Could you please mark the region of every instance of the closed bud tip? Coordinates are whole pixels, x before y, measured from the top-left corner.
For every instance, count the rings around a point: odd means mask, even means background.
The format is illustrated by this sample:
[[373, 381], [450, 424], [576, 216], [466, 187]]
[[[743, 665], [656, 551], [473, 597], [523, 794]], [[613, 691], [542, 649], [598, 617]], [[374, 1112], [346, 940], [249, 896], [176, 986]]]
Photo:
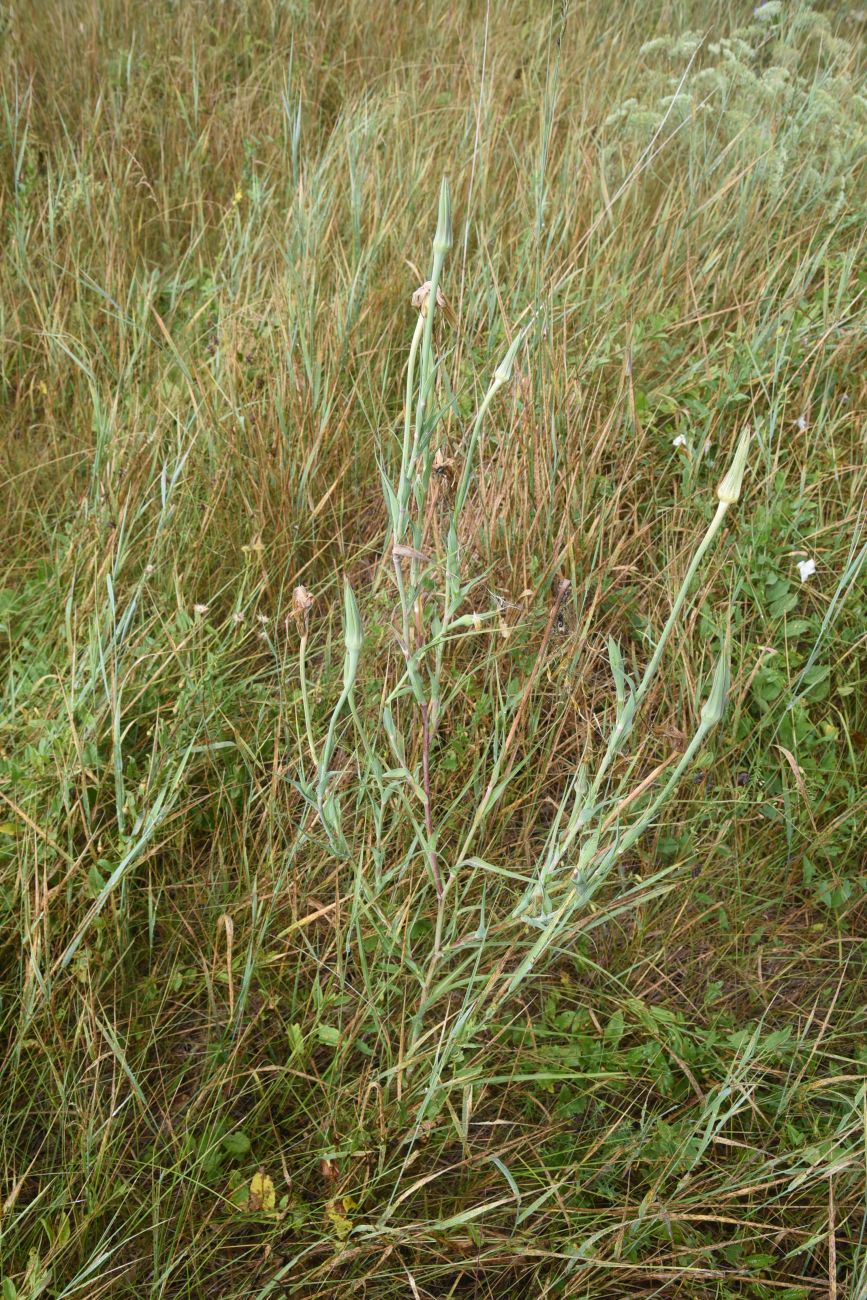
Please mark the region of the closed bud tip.
[[523, 330], [517, 333], [505, 356], [494, 371], [494, 381], [499, 385], [509, 382], [517, 352], [527, 332]]
[[701, 711], [701, 721], [707, 728], [717, 725], [724, 715], [727, 702], [730, 684], [728, 649], [724, 647], [716, 666], [711, 691]]
[[718, 500], [727, 505], [736, 504], [740, 495], [747, 459], [747, 455], [751, 438], [749, 429], [743, 431], [738, 442], [729, 470], [719, 485], [717, 492]]
[[433, 248], [435, 254], [439, 253], [443, 255], [448, 252], [452, 245], [452, 219], [450, 190], [447, 178], [443, 177], [441, 185], [439, 200], [438, 219]]
[[363, 629], [360, 614], [355, 596], [349, 582], [345, 579], [344, 586], [345, 628], [345, 645], [348, 653], [357, 655], [361, 650], [363, 643]]

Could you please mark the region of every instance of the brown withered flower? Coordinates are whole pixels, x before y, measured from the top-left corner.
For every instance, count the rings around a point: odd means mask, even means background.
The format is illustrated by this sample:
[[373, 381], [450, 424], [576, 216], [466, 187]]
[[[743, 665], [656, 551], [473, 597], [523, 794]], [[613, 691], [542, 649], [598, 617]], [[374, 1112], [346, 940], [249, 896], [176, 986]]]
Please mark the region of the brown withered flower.
[[[412, 306], [422, 314], [423, 318], [427, 316], [431, 287], [431, 283], [428, 279], [413, 292], [411, 299]], [[450, 324], [455, 325], [455, 317], [452, 309], [438, 284], [436, 292], [436, 306], [443, 313]]]
[[300, 633], [304, 635], [307, 631], [309, 612], [315, 602], [315, 596], [304, 586], [300, 584], [294, 588], [292, 602], [293, 614]]
[[455, 466], [454, 459], [446, 456], [442, 449], [438, 448], [435, 453], [433, 463], [433, 473], [440, 484], [449, 489], [453, 487], [455, 476]]

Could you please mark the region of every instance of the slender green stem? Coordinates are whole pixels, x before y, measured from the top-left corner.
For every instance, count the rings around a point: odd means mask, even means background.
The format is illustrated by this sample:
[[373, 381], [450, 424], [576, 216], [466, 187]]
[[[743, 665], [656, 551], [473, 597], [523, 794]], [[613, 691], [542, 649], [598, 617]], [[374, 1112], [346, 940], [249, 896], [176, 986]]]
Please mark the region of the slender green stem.
[[601, 877], [610, 865], [639, 839], [668, 799], [704, 741], [712, 726], [702, 721], [690, 742], [667, 781], [651, 804], [625, 834], [606, 850], [601, 859], [596, 870]]
[[501, 386], [501, 382], [496, 376], [492, 381], [476, 415], [464, 459], [464, 463], [458, 488], [456, 492], [453, 510], [453, 521], [457, 524], [468, 493], [475, 455], [481, 429], [485, 416], [495, 395]]
[[398, 493], [398, 502], [400, 513], [395, 541], [401, 541], [406, 525], [408, 501], [411, 482], [411, 466], [414, 459], [412, 452], [412, 403], [416, 362], [420, 341], [424, 330], [425, 320], [420, 312], [413, 335], [407, 366], [406, 394], [403, 443]]
[[309, 699], [309, 693], [306, 672], [306, 657], [307, 635], [306, 630], [300, 637], [299, 658], [300, 683], [307, 741], [310, 753], [314, 766], [318, 764], [316, 750], [313, 738]]
[[415, 443], [416, 449], [421, 446], [428, 393], [433, 380], [433, 349], [432, 344], [433, 324], [436, 307], [436, 297], [445, 257], [445, 252], [436, 251], [435, 245], [429, 291], [426, 307], [421, 317], [424, 323], [420, 380], [416, 410], [415, 433]]
[[721, 525], [729, 506], [728, 502], [720, 501], [713, 519], [694, 555], [680, 588], [667, 621], [660, 636], [652, 658], [636, 691], [636, 707], [646, 695], [658, 669], [665, 646], [674, 627], [689, 590], [692, 580]]

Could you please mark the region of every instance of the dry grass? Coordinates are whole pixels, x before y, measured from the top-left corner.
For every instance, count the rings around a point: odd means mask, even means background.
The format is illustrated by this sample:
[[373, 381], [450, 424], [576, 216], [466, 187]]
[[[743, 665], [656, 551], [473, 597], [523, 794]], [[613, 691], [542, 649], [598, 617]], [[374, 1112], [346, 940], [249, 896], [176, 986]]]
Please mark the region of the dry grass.
[[[0, 313], [4, 703], [0, 729], [0, 1005], [3, 1024], [0, 1255], [3, 1300], [242, 1300], [297, 1296], [858, 1297], [865, 1292], [865, 449], [863, 25], [852, 8], [693, 3], [370, 5], [238, 0], [17, 0], [3, 9]], [[615, 692], [617, 648], [636, 689], [716, 507], [716, 488], [743, 428], [754, 430], [744, 487], [700, 569], [626, 743], [606, 752], [630, 695]], [[428, 277], [442, 176], [450, 181], [453, 238], [439, 281], [448, 302], [417, 346], [426, 409], [403, 436], [415, 288]], [[726, 715], [686, 764], [722, 649], [732, 660]], [[514, 367], [471, 432], [497, 366], [515, 341]], [[608, 763], [596, 795], [573, 804], [577, 773]], [[677, 784], [657, 808], [653, 796], [684, 760]], [[292, 603], [299, 583], [316, 597], [306, 614]]]

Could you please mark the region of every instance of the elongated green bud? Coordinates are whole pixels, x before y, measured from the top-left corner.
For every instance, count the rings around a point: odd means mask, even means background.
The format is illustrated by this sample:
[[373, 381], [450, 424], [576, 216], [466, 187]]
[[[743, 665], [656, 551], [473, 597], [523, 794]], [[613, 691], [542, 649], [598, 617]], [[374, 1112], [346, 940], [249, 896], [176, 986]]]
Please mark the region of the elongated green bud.
[[719, 501], [727, 505], [736, 504], [740, 495], [747, 459], [747, 455], [751, 437], [749, 429], [743, 431], [738, 442], [730, 468], [716, 490]]
[[438, 222], [433, 245], [434, 254], [446, 255], [452, 245], [452, 218], [450, 190], [447, 178], [443, 177], [440, 191], [438, 217]]
[[720, 722], [725, 712], [730, 684], [730, 679], [728, 649], [724, 648], [721, 653], [715, 669], [713, 681], [710, 693], [701, 711], [701, 721], [705, 728], [713, 727]]
[[499, 386], [510, 381], [516, 354], [526, 334], [526, 329], [517, 333], [503, 360], [499, 363], [494, 372], [494, 382]]
[[622, 708], [625, 698], [625, 685], [624, 662], [619, 646], [615, 639], [609, 636], [608, 643], [609, 659], [614, 680], [618, 707]]
[[363, 628], [357, 602], [349, 582], [345, 579], [344, 586], [344, 600], [345, 646], [348, 654], [358, 656], [363, 644]]

